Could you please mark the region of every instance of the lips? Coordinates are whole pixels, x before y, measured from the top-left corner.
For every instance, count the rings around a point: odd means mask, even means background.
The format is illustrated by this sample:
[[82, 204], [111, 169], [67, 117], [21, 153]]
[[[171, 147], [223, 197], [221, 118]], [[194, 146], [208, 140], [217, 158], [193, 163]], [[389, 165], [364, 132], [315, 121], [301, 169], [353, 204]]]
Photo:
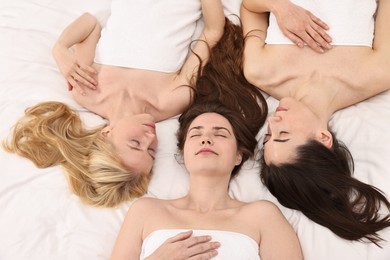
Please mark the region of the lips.
[[204, 148], [202, 149], [197, 152], [196, 151], [196, 155], [201, 154], [212, 154], [219, 155], [214, 151], [213, 150], [206, 148]]
[[153, 129], [156, 129], [156, 127], [154, 123], [144, 123], [146, 124], [142, 124]]
[[283, 107], [279, 106], [278, 106], [275, 111], [277, 112], [282, 111], [287, 111], [287, 109]]

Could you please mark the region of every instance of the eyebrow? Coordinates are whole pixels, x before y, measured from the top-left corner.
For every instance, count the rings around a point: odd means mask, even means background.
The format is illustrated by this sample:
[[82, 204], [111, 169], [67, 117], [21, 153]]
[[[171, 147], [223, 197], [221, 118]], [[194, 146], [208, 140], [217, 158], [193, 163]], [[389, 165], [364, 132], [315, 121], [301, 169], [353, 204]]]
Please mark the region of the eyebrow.
[[[217, 126], [212, 127], [213, 130], [223, 130], [227, 131], [230, 135], [232, 135], [230, 131], [225, 127]], [[205, 128], [202, 126], [196, 126], [191, 128], [187, 131], [190, 132], [192, 130], [200, 130]]]
[[[129, 145], [130, 149], [141, 152], [143, 152], [143, 150], [139, 148], [135, 147]], [[148, 154], [154, 161], [155, 159], [155, 157], [151, 154], [148, 152]]]

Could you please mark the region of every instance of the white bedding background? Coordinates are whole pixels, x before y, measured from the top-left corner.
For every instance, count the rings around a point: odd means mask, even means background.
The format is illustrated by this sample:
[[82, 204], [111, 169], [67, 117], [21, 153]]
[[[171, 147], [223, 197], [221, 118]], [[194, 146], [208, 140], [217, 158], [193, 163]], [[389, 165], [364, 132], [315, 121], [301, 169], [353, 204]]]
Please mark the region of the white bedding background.
[[[30, 161], [0, 150], [0, 259], [10, 260], [31, 259], [108, 259], [118, 231], [130, 202], [114, 209], [102, 209], [92, 208], [81, 204], [76, 196], [70, 193], [64, 175], [59, 167], [38, 170]], [[0, 5], [0, 139], [7, 138], [11, 127], [23, 113], [24, 109], [41, 101], [55, 100], [64, 102], [79, 110], [88, 125], [95, 125], [104, 122], [101, 118], [83, 109], [74, 102], [68, 91], [64, 80], [57, 69], [50, 50], [63, 28], [86, 10], [97, 16], [103, 21], [108, 16], [110, 0], [1, 0]], [[349, 145], [355, 159], [355, 177], [376, 186], [390, 196], [390, 172], [389, 168], [390, 150], [390, 91], [334, 114], [331, 123], [340, 138]], [[301, 213], [280, 207], [298, 234], [306, 260], [332, 260], [345, 259], [364, 260], [390, 260], [390, 228], [379, 233], [389, 242], [384, 244], [382, 249], [370, 244], [347, 241], [339, 238], [326, 229], [310, 221]], [[147, 195], [163, 198], [175, 198], [185, 194], [187, 189], [187, 174], [183, 167], [175, 161], [176, 145], [175, 133], [177, 126], [177, 119], [173, 118], [157, 124], [159, 143], [154, 170], [154, 175]], [[257, 199], [268, 199], [277, 203], [275, 199], [262, 185], [258, 176], [258, 165], [250, 161], [239, 176], [231, 185], [231, 195], [246, 202]], [[224, 0], [226, 10], [237, 11], [241, 0]], [[277, 104], [273, 98], [267, 98], [271, 111]]]

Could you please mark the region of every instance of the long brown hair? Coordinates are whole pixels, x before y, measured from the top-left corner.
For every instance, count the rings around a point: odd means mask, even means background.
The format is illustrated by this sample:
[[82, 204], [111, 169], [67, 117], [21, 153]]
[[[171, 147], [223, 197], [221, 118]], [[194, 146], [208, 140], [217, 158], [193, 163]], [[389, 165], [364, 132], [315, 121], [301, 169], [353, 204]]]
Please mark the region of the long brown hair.
[[247, 121], [253, 135], [256, 135], [265, 122], [268, 111], [266, 102], [264, 97], [259, 89], [247, 81], [243, 73], [242, 67], [243, 63], [244, 38], [241, 26], [234, 24], [226, 17], [224, 32], [222, 37], [216, 45], [212, 48], [208, 63], [204, 65], [202, 72], [195, 83], [194, 92], [194, 99], [193, 103], [202, 102], [214, 102], [218, 101], [233, 110], [240, 111]]
[[382, 216], [379, 211], [382, 204], [390, 211], [390, 203], [378, 188], [362, 182], [352, 177], [354, 163], [351, 154], [344, 144], [336, 139], [332, 132], [334, 144], [330, 150], [316, 140], [312, 140], [297, 148], [296, 158], [293, 162], [274, 165], [275, 164], [266, 165], [262, 155], [261, 176], [262, 181], [283, 206], [300, 211], [313, 221], [328, 228], [340, 237], [350, 240], [369, 241], [378, 245], [382, 239], [376, 232], [390, 226], [390, 213]]

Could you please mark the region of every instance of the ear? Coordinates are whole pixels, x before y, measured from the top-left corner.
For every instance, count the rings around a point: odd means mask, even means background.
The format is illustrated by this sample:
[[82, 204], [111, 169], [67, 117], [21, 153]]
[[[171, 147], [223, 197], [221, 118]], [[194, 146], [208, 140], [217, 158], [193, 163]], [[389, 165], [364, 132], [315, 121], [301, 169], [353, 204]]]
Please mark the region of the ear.
[[329, 149], [332, 148], [333, 144], [333, 138], [331, 133], [327, 130], [322, 130], [319, 135], [318, 141], [320, 141], [323, 145]]
[[100, 132], [100, 135], [105, 138], [109, 136], [111, 133], [112, 127], [108, 125], [109, 126], [104, 127]]
[[237, 167], [237, 165], [241, 164], [242, 160], [242, 153], [240, 152], [238, 152], [236, 156], [236, 160], [235, 164]]

